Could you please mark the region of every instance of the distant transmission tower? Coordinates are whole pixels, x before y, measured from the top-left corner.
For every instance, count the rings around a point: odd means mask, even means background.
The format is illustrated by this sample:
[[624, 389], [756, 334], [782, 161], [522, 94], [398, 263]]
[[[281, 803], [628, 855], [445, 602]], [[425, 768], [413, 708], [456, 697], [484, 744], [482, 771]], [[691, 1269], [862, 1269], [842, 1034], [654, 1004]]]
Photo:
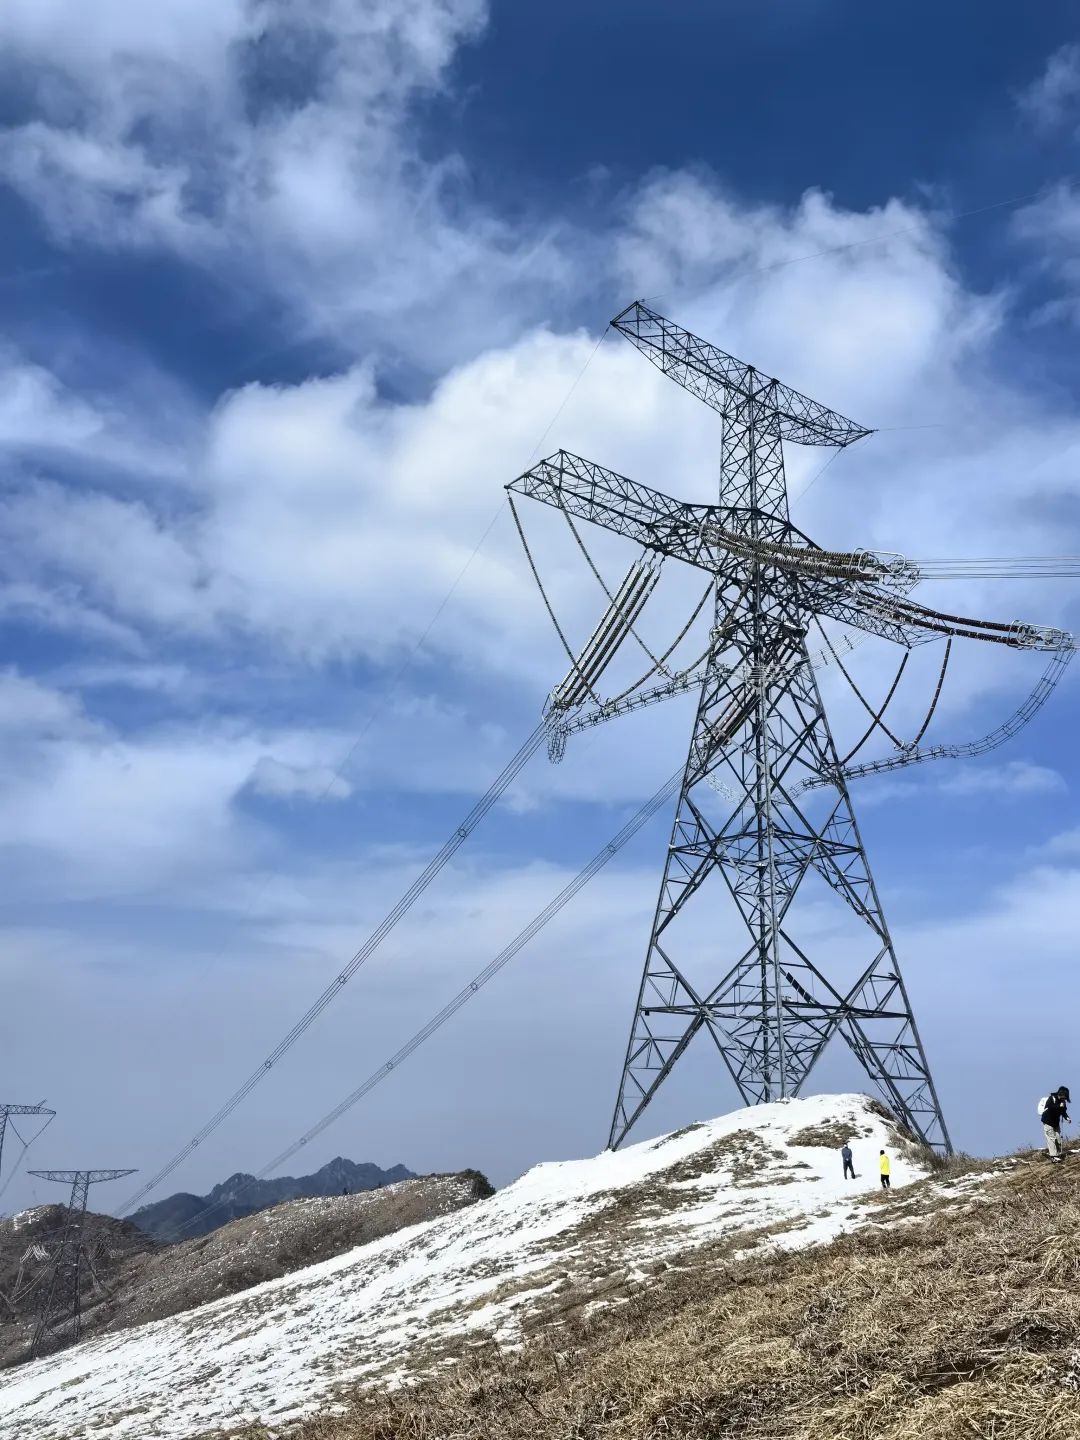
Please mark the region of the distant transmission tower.
[[53, 1110], [46, 1108], [43, 1103], [35, 1105], [22, 1105], [10, 1103], [0, 1103], [0, 1178], [2, 1178], [2, 1162], [3, 1148], [6, 1131], [10, 1117], [15, 1116], [46, 1116], [51, 1119], [55, 1114]]
[[[1049, 628], [978, 621], [933, 611], [906, 598], [922, 572], [900, 556], [822, 550], [790, 522], [782, 442], [842, 448], [873, 433], [687, 332], [637, 301], [611, 323], [660, 369], [721, 415], [719, 504], [686, 504], [561, 450], [506, 487], [560, 510], [610, 604], [584, 650], [572, 651], [544, 589], [515, 508], [514, 515], [537, 583], [571, 665], [548, 701], [549, 753], [557, 761], [570, 734], [683, 692], [698, 691], [697, 711], [610, 1132], [611, 1147], [622, 1142], [696, 1034], [708, 1033], [747, 1105], [799, 1094], [828, 1041], [839, 1033], [897, 1117], [936, 1151], [950, 1152], [951, 1142], [849, 797], [850, 778], [937, 757], [979, 754], [1010, 737], [1044, 701], [1074, 651], [1071, 636]], [[1032, 696], [1010, 720], [982, 740], [955, 746], [920, 746], [943, 685], [954, 636], [1050, 652], [1049, 668]], [[709, 575], [707, 592], [671, 645], [656, 656], [634, 628], [669, 556]], [[882, 719], [913, 646], [946, 638], [941, 672], [925, 723], [912, 741], [899, 741]], [[895, 641], [904, 652], [896, 679], [880, 708], [862, 697], [841, 658], [861, 640], [852, 630]], [[841, 756], [830, 729], [816, 677], [823, 664], [838, 668], [869, 714], [869, 726], [856, 748]], [[586, 520], [635, 541], [643, 550], [616, 591], [608, 587], [578, 534], [574, 520]], [[854, 939], [841, 949], [830, 936], [827, 956], [808, 909], [795, 903], [812, 893], [811, 878], [841, 898], [856, 919]], [[597, 683], [628, 636], [653, 662], [645, 675], [613, 697], [601, 700]], [[710, 599], [713, 617], [705, 652], [680, 669], [668, 661]], [[708, 888], [732, 901], [742, 944], [690, 904]], [[865, 741], [878, 732], [890, 736], [897, 753], [867, 766], [849, 763]], [[824, 649], [812, 655], [807, 633], [819, 629]], [[832, 639], [820, 625], [824, 618], [846, 627]]]
[[136, 1172], [132, 1169], [100, 1169], [96, 1170], [36, 1170], [28, 1172], [38, 1178], [72, 1185], [61, 1241], [55, 1254], [51, 1276], [44, 1287], [30, 1352], [32, 1359], [47, 1349], [57, 1349], [77, 1341], [81, 1332], [81, 1274], [88, 1257], [85, 1232], [89, 1187], [94, 1183], [114, 1180]]

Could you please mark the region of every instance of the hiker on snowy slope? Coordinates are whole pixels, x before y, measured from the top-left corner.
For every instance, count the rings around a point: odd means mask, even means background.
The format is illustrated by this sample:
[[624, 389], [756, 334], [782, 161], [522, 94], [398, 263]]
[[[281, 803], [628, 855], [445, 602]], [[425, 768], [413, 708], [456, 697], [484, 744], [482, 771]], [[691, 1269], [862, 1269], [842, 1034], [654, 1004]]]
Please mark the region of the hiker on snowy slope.
[[1063, 1120], [1069, 1121], [1067, 1106], [1071, 1099], [1068, 1087], [1060, 1086], [1057, 1090], [1040, 1100], [1039, 1109], [1048, 1151], [1051, 1160], [1059, 1162], [1063, 1159], [1063, 1147], [1060, 1127]]
[[881, 1180], [881, 1185], [884, 1190], [889, 1190], [891, 1187], [891, 1161], [884, 1148], [880, 1152], [880, 1159], [879, 1164]]
[[853, 1167], [853, 1155], [851, 1150], [849, 1144], [845, 1143], [841, 1150], [841, 1156], [843, 1163], [843, 1170], [844, 1178], [856, 1179]]

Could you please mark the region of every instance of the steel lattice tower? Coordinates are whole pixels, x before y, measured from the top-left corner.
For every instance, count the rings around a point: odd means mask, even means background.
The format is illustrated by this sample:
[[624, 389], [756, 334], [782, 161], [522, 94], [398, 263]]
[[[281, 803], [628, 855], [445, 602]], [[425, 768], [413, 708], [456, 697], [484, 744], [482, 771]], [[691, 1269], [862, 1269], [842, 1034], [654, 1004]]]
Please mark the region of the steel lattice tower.
[[[718, 575], [714, 644], [701, 693], [610, 1133], [609, 1144], [618, 1147], [698, 1030], [705, 1029], [713, 1040], [747, 1104], [798, 1094], [829, 1038], [838, 1030], [893, 1110], [920, 1138], [941, 1151], [952, 1147], [891, 937], [861, 838], [806, 642], [811, 611], [798, 576], [752, 560], [735, 568], [729, 579], [740, 597], [733, 607]], [[784, 433], [804, 443], [842, 446], [869, 433], [745, 365], [720, 371], [722, 425], [719, 502], [726, 530], [751, 542], [793, 543], [782, 450]], [[747, 946], [712, 988], [692, 986], [666, 936], [678, 914], [703, 885], [718, 879], [730, 893], [747, 933]], [[814, 871], [843, 898], [866, 927], [866, 960], [853, 984], [837, 990], [788, 919], [803, 881]], [[663, 368], [703, 357], [673, 356], [659, 319], [636, 310], [616, 323]], [[807, 775], [831, 777], [828, 804], [816, 814], [795, 788]], [[701, 790], [716, 800], [709, 776], [718, 775], [732, 797], [727, 815], [713, 820]], [[731, 646], [739, 658], [735, 674], [750, 674], [756, 693], [749, 709], [732, 683]], [[739, 704], [745, 710], [735, 734], [721, 722]]]
[[9, 1118], [13, 1116], [47, 1116], [51, 1119], [55, 1115], [55, 1111], [46, 1108], [43, 1103], [35, 1105], [23, 1105], [8, 1103], [0, 1103], [0, 1175], [2, 1175], [2, 1158], [4, 1141]]
[[[608, 1142], [619, 1146], [699, 1031], [710, 1036], [746, 1104], [798, 1095], [830, 1038], [842, 1036], [891, 1110], [913, 1133], [940, 1152], [951, 1150], [949, 1135], [860, 834], [807, 645], [808, 624], [820, 614], [911, 645], [902, 623], [865, 599], [870, 593], [822, 570], [815, 577], [776, 561], [788, 549], [805, 557], [817, 549], [789, 521], [783, 442], [842, 448], [871, 432], [688, 333], [637, 302], [611, 322], [665, 373], [720, 413], [720, 491], [715, 507], [682, 503], [565, 452], [539, 464], [507, 487], [636, 540], [646, 549], [703, 568], [715, 576], [714, 618], [694, 725]], [[798, 900], [816, 876], [850, 907], [856, 933], [844, 980], [800, 923]], [[709, 893], [732, 900], [745, 938], [730, 954], [679, 927], [694, 900]]]
[[77, 1341], [81, 1332], [81, 1273], [86, 1254], [86, 1216], [90, 1184], [117, 1179], [136, 1172], [131, 1169], [99, 1169], [95, 1170], [37, 1170], [28, 1172], [39, 1178], [72, 1185], [61, 1241], [54, 1258], [51, 1277], [44, 1289], [30, 1352], [32, 1359], [47, 1349], [57, 1349]]

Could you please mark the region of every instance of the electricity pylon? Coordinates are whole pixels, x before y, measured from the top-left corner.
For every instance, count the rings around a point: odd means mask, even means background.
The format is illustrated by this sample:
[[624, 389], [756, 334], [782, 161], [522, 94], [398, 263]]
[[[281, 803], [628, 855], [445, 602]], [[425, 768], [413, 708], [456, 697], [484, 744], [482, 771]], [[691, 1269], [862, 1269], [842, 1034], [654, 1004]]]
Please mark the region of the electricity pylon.
[[[1072, 653], [1072, 638], [1053, 629], [967, 620], [927, 609], [906, 598], [920, 572], [902, 558], [821, 550], [790, 523], [783, 442], [842, 448], [872, 432], [683, 330], [637, 301], [612, 322], [654, 365], [721, 415], [718, 505], [686, 504], [561, 450], [506, 487], [562, 510], [569, 522], [581, 518], [636, 541], [647, 552], [696, 566], [713, 576], [713, 618], [707, 650], [693, 672], [671, 673], [648, 651], [665, 683], [600, 702], [594, 684], [627, 634], [633, 631], [647, 588], [639, 560], [614, 595], [585, 555], [612, 602], [585, 649], [575, 658], [541, 589], [572, 665], [548, 706], [564, 715], [550, 751], [558, 759], [569, 733], [700, 685], [695, 720], [609, 1136], [611, 1147], [619, 1146], [699, 1031], [711, 1037], [746, 1105], [799, 1094], [830, 1038], [840, 1034], [896, 1116], [925, 1143], [947, 1154], [952, 1145], [848, 792], [847, 775], [827, 719], [807, 638], [809, 626], [824, 617], [898, 643], [906, 650], [933, 638], [963, 636], [1053, 652], [1058, 669]], [[805, 903], [814, 876], [843, 900], [858, 922], [844, 952], [825, 955]], [[736, 931], [687, 926], [686, 914], [709, 889], [733, 902]], [[894, 764], [931, 757], [915, 740]], [[844, 669], [837, 650], [821, 632], [836, 665]]]
[[95, 1170], [37, 1170], [28, 1172], [39, 1178], [72, 1185], [60, 1243], [54, 1257], [51, 1277], [44, 1288], [30, 1351], [31, 1358], [35, 1358], [46, 1349], [57, 1349], [77, 1341], [81, 1332], [81, 1271], [87, 1256], [85, 1228], [90, 1184], [117, 1179], [136, 1172], [132, 1169], [99, 1169]]
[[13, 1115], [24, 1116], [47, 1116], [51, 1118], [55, 1115], [55, 1111], [46, 1108], [43, 1103], [35, 1105], [21, 1105], [10, 1103], [0, 1103], [0, 1178], [2, 1178], [2, 1159], [4, 1139], [9, 1119]]

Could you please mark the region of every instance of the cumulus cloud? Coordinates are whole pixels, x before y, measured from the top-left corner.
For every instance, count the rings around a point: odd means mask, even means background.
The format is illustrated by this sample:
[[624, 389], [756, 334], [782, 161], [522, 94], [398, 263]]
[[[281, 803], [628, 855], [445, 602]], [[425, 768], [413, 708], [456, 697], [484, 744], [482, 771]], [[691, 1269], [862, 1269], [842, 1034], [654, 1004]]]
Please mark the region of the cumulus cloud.
[[0, 451], [10, 462], [45, 463], [54, 458], [84, 466], [94, 463], [131, 474], [151, 484], [178, 480], [185, 466], [184, 433], [191, 417], [177, 387], [160, 379], [148, 365], [135, 394], [85, 393], [43, 365], [32, 362], [11, 347], [0, 344]]
[[[559, 443], [668, 492], [699, 500], [715, 496], [719, 422], [615, 337], [596, 348], [589, 333], [527, 329], [518, 339], [451, 368], [426, 397], [387, 398], [370, 362], [291, 385], [251, 385], [225, 396], [208, 417], [183, 509], [38, 482], [0, 506], [0, 521], [23, 560], [25, 585], [43, 573], [76, 586], [119, 624], [178, 627], [193, 634], [247, 636], [316, 662], [335, 656], [391, 661], [418, 638], [452, 586], [453, 610], [424, 644], [466, 674], [550, 688], [563, 662], [504, 515], [476, 552], [508, 480], [525, 465], [557, 412], [547, 449]], [[929, 219], [907, 210], [908, 231], [867, 247], [868, 222], [810, 196], [789, 214], [744, 216], [747, 237], [772, 236], [767, 253], [790, 253], [847, 234], [856, 248], [786, 269], [766, 286], [711, 286], [686, 302], [686, 322], [883, 432], [839, 459], [796, 511], [822, 541], [934, 554], [1060, 551], [1061, 513], [1076, 491], [1071, 456], [1080, 451], [1080, 429], [1070, 415], [1047, 415], [1045, 400], [993, 376], [985, 360], [1002, 331], [1001, 305], [960, 285]], [[583, 640], [602, 600], [563, 526], [531, 506], [525, 515], [555, 599]], [[973, 653], [955, 668], [942, 719], [959, 696], [1018, 685], [999, 656]], [[1010, 590], [1009, 606], [1048, 621], [1063, 619], [1061, 593], [1028, 583]], [[950, 581], [935, 599], [990, 612], [1001, 602], [998, 586]], [[684, 594], [669, 603], [660, 595], [645, 622], [657, 644], [674, 626]], [[723, 207], [730, 227], [739, 212], [693, 178], [679, 203]], [[590, 535], [610, 578], [616, 579], [630, 559], [626, 548]], [[790, 455], [790, 483], [797, 494], [821, 465], [819, 453]], [[915, 719], [920, 695], [907, 687], [895, 702]], [[673, 182], [664, 182], [654, 203], [668, 205]]]
[[[38, 479], [0, 500], [0, 522], [22, 591], [78, 596], [84, 608], [155, 650], [185, 636], [226, 655], [251, 644], [304, 677], [338, 661], [371, 663], [382, 677], [414, 653], [418, 698], [471, 696], [463, 707], [387, 714], [358, 760], [357, 785], [371, 755], [405, 788], [463, 789], [482, 783], [497, 751], [485, 739], [476, 714], [513, 736], [566, 667], [505, 513], [489, 531], [504, 484], [543, 448], [562, 444], [657, 488], [695, 500], [715, 496], [719, 422], [618, 339], [527, 326], [516, 339], [451, 367], [425, 396], [387, 396], [371, 360], [293, 384], [252, 384], [224, 396], [210, 412], [178, 506], [173, 493], [132, 495]], [[655, 177], [641, 190], [624, 228], [637, 266], [659, 265], [692, 288], [670, 306], [689, 325], [883, 432], [841, 457], [796, 506], [796, 519], [825, 544], [866, 545], [918, 556], [1068, 550], [1080, 425], [997, 373], [989, 362], [1006, 320], [1000, 298], [971, 292], [959, 281], [933, 216], [895, 204], [871, 217], [851, 214], [812, 194], [789, 210], [741, 207], [702, 175]], [[961, 741], [985, 732], [1036, 680], [1038, 661], [975, 646], [956, 647], [934, 737]], [[633, 763], [645, 722], [619, 722], [595, 740], [590, 762], [525, 780], [517, 803], [563, 794], [647, 794], [660, 779]], [[529, 505], [523, 512], [547, 584], [576, 644], [584, 641], [605, 601], [559, 517]], [[947, 609], [1069, 623], [1068, 596], [1044, 584], [940, 581], [929, 598]], [[698, 235], [716, 226], [728, 235], [731, 252], [817, 259], [781, 267], [765, 284], [708, 283]], [[641, 624], [654, 650], [668, 642], [696, 597], [700, 578], [671, 565]], [[889, 713], [899, 733], [915, 734], [933, 689], [939, 657], [933, 646], [915, 655]], [[865, 645], [851, 662], [871, 694], [884, 693], [897, 660], [884, 646]], [[828, 668], [821, 678], [842, 737], [865, 726], [857, 704]], [[594, 531], [587, 537], [612, 585], [632, 557], [632, 548]], [[821, 467], [820, 453], [791, 451], [788, 477], [796, 495]], [[655, 734], [682, 743], [687, 720], [674, 709]], [[641, 668], [631, 645], [611, 676], [613, 686]], [[890, 430], [889, 424], [921, 426], [949, 416], [942, 429]], [[671, 205], [698, 223], [668, 224]], [[423, 744], [424, 725], [440, 737], [437, 747]], [[670, 237], [687, 233], [686, 258]], [[454, 590], [434, 630], [428, 623]]]
[[478, 333], [512, 335], [522, 312], [541, 313], [543, 295], [576, 282], [548, 222], [513, 228], [473, 197], [466, 167], [452, 152], [434, 160], [418, 151], [411, 110], [417, 97], [438, 92], [457, 48], [477, 35], [486, 18], [485, 0], [336, 0], [315, 10], [297, 0], [233, 0], [220, 6], [165, 3], [146, 21], [114, 3], [102, 24], [72, 0], [56, 0], [44, 7], [18, 0], [0, 14], [0, 42], [34, 92], [34, 112], [0, 134], [0, 172], [42, 214], [59, 243], [170, 251], [285, 298], [294, 332], [381, 340], [429, 369], [474, 347]]

